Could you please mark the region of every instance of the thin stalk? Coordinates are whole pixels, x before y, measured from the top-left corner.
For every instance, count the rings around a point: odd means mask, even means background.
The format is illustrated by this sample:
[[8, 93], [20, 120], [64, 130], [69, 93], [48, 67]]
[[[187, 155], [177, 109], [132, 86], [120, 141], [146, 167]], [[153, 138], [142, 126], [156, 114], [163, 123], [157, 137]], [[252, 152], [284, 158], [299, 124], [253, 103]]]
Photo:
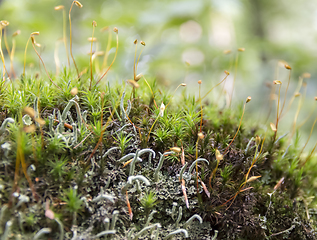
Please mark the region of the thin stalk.
[[229, 75], [229, 72], [227, 71], [225, 71], [226, 76], [217, 84], [208, 91], [201, 99], [201, 100], [205, 98], [211, 91], [219, 85], [226, 80]]
[[280, 119], [289, 111], [294, 100], [297, 95], [297, 92], [298, 94], [300, 90], [303, 82], [303, 77], [300, 77], [299, 80], [298, 85], [290, 101], [286, 110], [282, 115], [281, 113]]
[[309, 161], [317, 146], [317, 142], [314, 147], [310, 153], [307, 157], [304, 163], [303, 162], [303, 166]]
[[108, 32], [109, 32], [107, 45], [104, 58], [103, 61], [102, 67], [101, 70], [105, 69], [106, 68], [108, 59], [109, 53], [111, 46], [111, 41], [112, 37], [111, 32], [107, 26]]
[[34, 49], [34, 50], [38, 56], [43, 65], [43, 66], [48, 77], [51, 82], [54, 85], [62, 91], [63, 91], [51, 78], [47, 70], [43, 60], [37, 50], [36, 50], [34, 42], [35, 42], [34, 37], [35, 36], [31, 36], [32, 40], [32, 45]]
[[137, 39], [134, 41], [135, 47], [136, 45], [135, 50], [134, 61], [133, 70], [134, 78], [132, 79], [136, 79], [136, 62], [135, 64], [136, 60], [137, 46], [137, 41], [138, 43]]
[[3, 29], [0, 25], [0, 56], [3, 63], [3, 80], [5, 80], [5, 73], [7, 73], [7, 71], [5, 65], [5, 61], [2, 49], [2, 42], [1, 44], [2, 40], [2, 29]]
[[297, 110], [295, 114], [294, 119], [292, 126], [292, 131], [289, 139], [290, 141], [295, 133], [296, 129], [296, 125], [299, 114], [302, 104], [302, 96], [298, 96], [300, 97], [298, 104]]
[[238, 52], [236, 53], [235, 64], [234, 77], [232, 86], [232, 90], [230, 95], [230, 99], [229, 108], [231, 108], [232, 99], [234, 90], [234, 87], [236, 79], [237, 72], [238, 66], [238, 58], [239, 54]]
[[144, 80], [149, 88], [151, 92], [153, 97], [153, 101], [157, 109], [158, 109], [158, 107], [156, 103], [154, 94], [149, 84], [145, 78], [146, 77], [142, 76]]
[[96, 25], [96, 23], [94, 20], [92, 24], [93, 28], [91, 41], [90, 56], [90, 70], [91, 74], [90, 83], [89, 90], [91, 90], [93, 78], [92, 60], [92, 50], [94, 39], [94, 33]]
[[161, 115], [158, 115], [151, 127], [148, 134], [146, 141], [146, 143], [149, 141], [150, 135], [151, 132], [158, 119], [160, 116]]
[[20, 35], [20, 30], [17, 30], [12, 36], [12, 47], [10, 57], [10, 75], [13, 75], [14, 78], [16, 78], [16, 75], [14, 69], [13, 63], [15, 51], [16, 46], [15, 35], [16, 37], [19, 33]]
[[242, 114], [238, 128], [238, 129], [235, 134], [232, 140], [229, 144], [225, 150], [223, 155], [225, 155], [230, 151], [228, 150], [230, 146], [233, 142], [237, 135], [240, 129], [242, 122], [245, 110], [245, 107], [247, 103], [251, 100], [251, 99], [250, 95], [245, 102], [243, 107], [243, 111]]
[[58, 76], [59, 72], [59, 67], [60, 63], [58, 55], [58, 50], [59, 40], [57, 40], [55, 44], [54, 57], [54, 59], [56, 67], [56, 76]]
[[180, 86], [186, 86], [186, 84], [184, 83], [182, 83], [178, 85], [176, 89], [175, 89], [173, 94], [171, 98], [167, 104], [165, 108], [167, 108], [170, 103], [176, 92]]
[[[80, 78], [80, 74], [74, 58], [73, 56], [72, 49], [72, 34], [71, 19], [71, 14], [72, 8], [75, 2], [76, 2], [78, 1], [73, 1], [70, 8], [69, 13], [69, 17], [70, 33], [70, 54], [73, 61], [74, 65], [75, 66], [78, 77], [78, 79]], [[77, 3], [76, 5], [78, 6]]]
[[63, 40], [65, 48], [66, 55], [67, 59], [68, 67], [70, 67], [70, 62], [69, 55], [67, 47], [67, 43], [66, 28], [66, 11], [67, 10], [63, 9]]
[[276, 125], [275, 123], [276, 130], [274, 134], [273, 141], [274, 143], [277, 135], [278, 128], [279, 116], [279, 111], [280, 99], [280, 95], [281, 85], [282, 85], [280, 81], [277, 82], [275, 81], [278, 85], [279, 83], [279, 87], [278, 100], [277, 108], [276, 121]]
[[[310, 113], [309, 114], [306, 118], [307, 119], [305, 119], [298, 125], [297, 130], [303, 126], [308, 120], [312, 115], [315, 109], [316, 105], [317, 104], [314, 104], [313, 108], [312, 108]], [[317, 101], [317, 97], [315, 97], [315, 102]]]
[[[7, 40], [6, 28], [4, 28], [4, 41], [7, 52], [10, 57], [11, 54], [10, 50]], [[7, 71], [9, 79], [11, 80], [11, 76]]]
[[27, 41], [24, 53], [24, 62], [23, 73], [23, 77], [25, 77], [25, 73], [26, 61], [26, 57], [28, 45], [31, 38], [31, 36], [30, 36]]
[[116, 42], [117, 42], [115, 55], [113, 60], [112, 62], [104, 73], [99, 79], [94, 86], [95, 88], [97, 85], [107, 73], [109, 71], [113, 64], [116, 58], [118, 50], [119, 43], [118, 34], [118, 29], [116, 28], [114, 28], [114, 32], [116, 33]]
[[311, 130], [308, 138], [304, 146], [299, 154], [298, 158], [300, 158], [300, 157], [302, 153], [306, 147], [310, 139], [315, 125], [317, 121], [317, 116], [311, 128]]
[[144, 47], [141, 49], [139, 56], [137, 60], [134, 77], [134, 80], [138, 81], [136, 80], [139, 80], [135, 78], [137, 78], [136, 73], [137, 73], [137, 69], [140, 57], [145, 46], [145, 44], [142, 40], [141, 43]]
[[278, 118], [281, 118], [283, 110], [285, 105], [287, 94], [288, 89], [289, 87], [291, 76], [291, 68], [289, 71], [289, 77], [287, 86], [285, 92], [283, 104], [281, 110], [279, 114], [280, 117]]

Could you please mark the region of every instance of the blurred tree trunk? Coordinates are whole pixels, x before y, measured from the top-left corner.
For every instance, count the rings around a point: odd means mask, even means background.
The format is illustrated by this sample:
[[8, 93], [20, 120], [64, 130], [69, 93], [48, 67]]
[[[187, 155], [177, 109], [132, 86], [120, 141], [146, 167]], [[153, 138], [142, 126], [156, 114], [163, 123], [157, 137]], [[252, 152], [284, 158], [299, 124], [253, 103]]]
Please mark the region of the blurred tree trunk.
[[[254, 0], [250, 1], [246, 1], [249, 2], [244, 4], [248, 4], [250, 5], [245, 8], [248, 9], [250, 14], [251, 19], [250, 20], [251, 26], [251, 30], [256, 37], [257, 37], [260, 42], [266, 41], [266, 33], [264, 28], [263, 15], [263, 11], [265, 11], [265, 5], [270, 0]], [[263, 48], [263, 44], [261, 44], [261, 51], [260, 55], [263, 62], [266, 63], [267, 59], [267, 57], [265, 52]]]

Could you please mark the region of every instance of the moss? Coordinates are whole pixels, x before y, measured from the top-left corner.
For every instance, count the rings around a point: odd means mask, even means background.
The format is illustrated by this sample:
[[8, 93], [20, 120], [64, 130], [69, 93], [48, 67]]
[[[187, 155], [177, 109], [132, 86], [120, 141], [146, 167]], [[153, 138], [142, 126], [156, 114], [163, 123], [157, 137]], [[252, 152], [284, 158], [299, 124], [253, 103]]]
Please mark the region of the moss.
[[[8, 118], [15, 119], [1, 130], [0, 141], [1, 148], [0, 179], [1, 207], [0, 232], [5, 232], [7, 221], [13, 221], [11, 232], [14, 236], [21, 234], [23, 239], [28, 239], [41, 229], [49, 227], [54, 231], [46, 235], [47, 239], [75, 239], [91, 239], [107, 233], [113, 239], [134, 238], [144, 227], [155, 226], [152, 232], [146, 228], [139, 239], [150, 239], [151, 234], [158, 234], [162, 238], [178, 229], [186, 228], [176, 235], [174, 239], [183, 239], [183, 234], [188, 233], [190, 239], [213, 239], [218, 230], [217, 239], [315, 239], [316, 216], [308, 211], [317, 203], [312, 198], [316, 190], [316, 166], [310, 161], [304, 166], [300, 157], [298, 144], [288, 145], [285, 136], [263, 130], [260, 126], [250, 127], [242, 121], [246, 103], [236, 108], [219, 108], [216, 103], [209, 103], [183, 93], [180, 97], [173, 96], [153, 79], [135, 79], [133, 87], [120, 83], [93, 85], [100, 81], [83, 72], [78, 80], [78, 72], [66, 68], [53, 80], [57, 87], [45, 76], [35, 76], [27, 75], [12, 82], [5, 82], [5, 88], [1, 88], [1, 124]], [[25, 113], [25, 106], [33, 108], [38, 117], [30, 116], [32, 129], [19, 120]], [[181, 177], [180, 172], [185, 162], [189, 166], [200, 157], [207, 160], [197, 162], [191, 173], [186, 166]], [[184, 224], [195, 214], [200, 215], [204, 223], [193, 222], [189, 227]], [[130, 182], [131, 175], [141, 175], [150, 181], [148, 185], [137, 179]], [[156, 153], [156, 157], [151, 153], [138, 156], [139, 150], [148, 148]], [[157, 168], [160, 157], [159, 153], [167, 155], [161, 167]], [[149, 224], [150, 210], [156, 210], [151, 219]], [[152, 193], [156, 198], [146, 200]], [[39, 124], [39, 117], [46, 123]], [[53, 216], [48, 214], [49, 210], [53, 212]], [[65, 232], [59, 230], [61, 225]]]

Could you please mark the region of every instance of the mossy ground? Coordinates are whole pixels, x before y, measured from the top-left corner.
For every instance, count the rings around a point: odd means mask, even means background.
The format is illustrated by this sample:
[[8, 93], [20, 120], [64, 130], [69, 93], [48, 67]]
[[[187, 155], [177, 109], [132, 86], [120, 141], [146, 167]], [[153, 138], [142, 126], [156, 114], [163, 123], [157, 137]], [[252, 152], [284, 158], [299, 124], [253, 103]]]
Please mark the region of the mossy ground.
[[[148, 80], [134, 72], [134, 79], [110, 84], [105, 77], [97, 84], [102, 72], [91, 74], [95, 64], [90, 57], [90, 65], [81, 73], [66, 68], [57, 76], [40, 73], [23, 75], [16, 79], [3, 79], [0, 86], [0, 146], [0, 207], [0, 232], [4, 239], [35, 239], [41, 231], [48, 231], [39, 239], [149, 239], [157, 237], [164, 239], [175, 230], [181, 230], [173, 239], [183, 239], [186, 234], [192, 239], [316, 239], [316, 228], [315, 199], [317, 170], [312, 157], [303, 158], [298, 134], [292, 139], [279, 133], [277, 137], [266, 122], [251, 128], [242, 119], [247, 103], [230, 107], [229, 103], [224, 107], [201, 98], [207, 91], [198, 94], [185, 89], [179, 89], [176, 95], [158, 84], [153, 78]], [[192, 223], [187, 222], [192, 216], [197, 216]], [[145, 232], [146, 226], [154, 228]], [[139, 150], [143, 151], [138, 161]], [[198, 164], [191, 165], [198, 159]]]
[[[1, 134], [1, 212], [1, 230], [3, 234], [7, 221], [12, 221], [9, 239], [13, 239], [20, 235], [24, 239], [30, 239], [42, 228], [48, 227], [52, 229], [52, 233], [46, 235], [47, 239], [59, 239], [60, 233], [58, 224], [45, 216], [46, 200], [57, 218], [64, 224], [65, 235], [63, 239], [92, 239], [99, 233], [106, 229], [104, 221], [108, 217], [111, 221], [113, 210], [120, 211], [112, 239], [124, 239], [134, 229], [132, 236], [143, 229], [150, 210], [156, 210], [151, 223], [161, 223], [160, 238], [179, 228], [183, 228], [184, 224], [192, 215], [197, 214], [203, 218], [203, 224], [194, 221], [187, 229], [190, 239], [213, 239], [215, 230], [219, 231], [217, 239], [315, 239], [314, 215], [310, 215], [311, 219], [307, 219], [305, 200], [312, 188], [308, 186], [313, 177], [308, 174], [308, 168], [301, 171], [298, 164], [292, 169], [292, 162], [298, 153], [295, 146], [284, 155], [285, 143], [284, 138], [272, 144], [273, 132], [267, 131], [265, 140], [265, 132], [260, 129], [249, 129], [244, 125], [221, 162], [209, 187], [209, 178], [216, 165], [215, 152], [217, 148], [223, 155], [237, 129], [242, 110], [221, 109], [209, 103], [203, 106], [202, 127], [204, 138], [199, 141], [197, 136], [200, 131], [201, 112], [199, 103], [185, 92], [174, 98], [155, 84], [155, 80], [150, 81], [154, 95], [154, 99], [146, 84], [140, 80], [140, 87], [134, 91], [130, 85], [101, 86], [92, 90], [87, 90], [88, 76], [84, 76], [78, 81], [76, 75], [65, 70], [64, 74], [53, 79], [63, 90], [54, 89], [51, 83], [41, 77], [26, 77], [5, 83], [1, 90], [2, 102], [1, 122], [10, 117], [16, 120]], [[126, 193], [121, 190], [128, 180], [130, 167], [118, 162], [121, 157], [147, 147], [155, 151], [156, 157], [150, 161], [147, 154], [140, 156], [144, 161], [136, 163], [134, 175], [143, 175], [151, 182], [150, 186], [145, 186], [142, 182], [140, 193], [134, 186], [128, 189], [128, 196], [134, 218], [130, 219], [126, 199]], [[62, 112], [73, 97], [69, 90], [78, 87], [77, 101], [83, 116], [87, 110], [87, 116], [78, 132], [77, 140], [73, 135], [73, 130], [49, 123], [54, 111]], [[198, 190], [195, 169], [191, 174], [186, 167], [186, 190], [190, 208], [186, 207], [179, 177], [182, 166], [180, 153], [171, 154], [167, 156], [159, 173], [159, 181], [155, 183], [153, 175], [159, 159], [159, 152], [163, 153], [176, 146], [184, 149], [185, 160], [189, 167], [196, 158], [196, 149], [199, 158], [208, 159], [209, 165], [200, 162], [198, 166], [199, 183]], [[30, 133], [26, 133], [26, 124], [21, 121], [23, 109], [27, 106], [37, 109], [34, 102], [38, 104], [40, 117], [47, 122]], [[249, 176], [263, 176], [246, 185], [247, 190], [241, 192], [232, 200], [242, 184], [254, 158], [256, 147], [260, 148], [252, 138], [257, 134], [264, 140], [263, 147], [255, 166], [251, 170]], [[20, 166], [16, 186], [14, 173], [16, 161], [23, 159], [16, 149], [20, 148], [31, 180], [34, 185], [34, 196]], [[151, 190], [157, 199], [151, 209], [145, 209], [140, 200]], [[78, 125], [80, 120], [73, 104], [64, 122]], [[173, 101], [165, 110], [163, 116], [158, 117], [159, 110], [154, 104]], [[92, 201], [101, 194], [113, 196], [113, 202], [108, 200]], [[183, 215], [177, 228], [178, 206], [182, 206]], [[274, 187], [283, 176], [284, 181], [269, 198]], [[28, 201], [18, 205], [19, 196], [28, 196]], [[210, 193], [210, 198], [202, 188], [201, 182], [205, 183]], [[105, 157], [103, 156], [111, 147], [118, 147]], [[151, 233], [147, 232], [141, 238], [148, 239]], [[172, 214], [173, 203], [177, 203], [176, 211]], [[129, 114], [123, 112], [122, 105], [125, 112], [131, 104], [131, 109]], [[149, 135], [150, 129], [157, 118], [158, 119]], [[182, 235], [177, 235], [177, 239], [183, 239]], [[72, 236], [77, 230], [77, 238]], [[5, 147], [5, 143], [9, 144], [9, 149]], [[30, 169], [31, 163], [36, 169]], [[95, 148], [100, 138], [100, 145]], [[101, 115], [102, 119], [103, 131], [101, 127]], [[11, 194], [17, 193], [16, 198]]]

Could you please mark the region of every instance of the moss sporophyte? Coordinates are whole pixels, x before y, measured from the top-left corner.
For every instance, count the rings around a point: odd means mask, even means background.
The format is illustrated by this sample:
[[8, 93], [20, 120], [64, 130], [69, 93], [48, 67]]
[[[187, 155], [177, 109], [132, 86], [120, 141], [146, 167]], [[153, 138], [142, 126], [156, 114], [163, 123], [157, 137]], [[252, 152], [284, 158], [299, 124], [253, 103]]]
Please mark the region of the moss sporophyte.
[[[288, 89], [292, 89], [292, 68], [283, 61], [283, 67], [288, 75], [287, 83], [277, 79], [271, 82], [271, 96], [267, 103], [269, 107], [266, 120], [250, 127], [250, 116], [244, 117], [253, 103], [249, 95], [244, 102], [233, 98], [233, 91], [226, 92], [224, 86], [230, 73], [223, 69], [218, 81], [209, 89], [205, 90], [206, 81], [198, 79], [197, 95], [192, 91], [179, 91], [187, 83], [180, 83], [171, 93], [158, 84], [154, 77], [137, 71], [146, 43], [137, 39], [131, 42], [131, 51], [135, 46], [133, 64], [131, 59], [131, 78], [121, 82], [108, 81], [107, 75], [115, 64], [119, 46], [119, 31], [117, 27], [103, 27], [97, 31], [102, 22], [91, 21], [92, 32], [87, 35], [90, 50], [85, 66], [76, 63], [73, 26], [78, 23], [71, 18], [74, 5], [84, 12], [85, 6], [74, 0], [69, 7], [68, 21], [70, 26], [67, 30], [66, 6], [60, 5], [51, 10], [57, 14], [63, 11], [63, 22], [62, 41], [66, 50], [65, 61], [67, 66], [61, 67], [58, 49], [54, 51], [56, 74], [52, 74], [42, 58], [44, 47], [36, 41], [42, 37], [38, 31], [31, 32], [22, 47], [17, 45], [15, 38], [19, 37], [19, 30], [14, 33], [9, 44], [7, 32], [11, 25], [5, 20], [1, 20], [0, 43], [1, 70], [0, 155], [0, 229], [1, 239], [106, 239], [184, 239], [316, 239], [316, 183], [317, 169], [315, 151], [317, 144], [306, 152], [317, 120], [310, 127], [310, 133], [302, 147], [299, 138], [299, 129], [315, 114], [313, 109], [307, 117], [299, 120], [300, 113], [306, 94], [308, 73], [302, 74], [294, 93], [289, 97]], [[233, 86], [238, 80], [239, 60], [249, 53], [244, 47], [224, 54], [235, 54], [232, 63], [234, 67]], [[27, 56], [31, 54], [30, 43], [43, 70], [40, 74], [30, 69]], [[284, 117], [297, 100], [298, 106], [290, 128], [290, 134], [283, 132], [287, 123]], [[14, 69], [16, 49], [24, 47], [21, 70]], [[219, 99], [215, 102], [206, 102], [211, 93], [218, 91]], [[108, 42], [104, 47], [99, 39], [108, 33]], [[115, 46], [111, 51], [113, 34], [115, 34]], [[103, 62], [99, 63], [99, 56], [103, 56]], [[224, 106], [217, 104], [223, 100]], [[1, 48], [4, 41], [5, 51]]]

